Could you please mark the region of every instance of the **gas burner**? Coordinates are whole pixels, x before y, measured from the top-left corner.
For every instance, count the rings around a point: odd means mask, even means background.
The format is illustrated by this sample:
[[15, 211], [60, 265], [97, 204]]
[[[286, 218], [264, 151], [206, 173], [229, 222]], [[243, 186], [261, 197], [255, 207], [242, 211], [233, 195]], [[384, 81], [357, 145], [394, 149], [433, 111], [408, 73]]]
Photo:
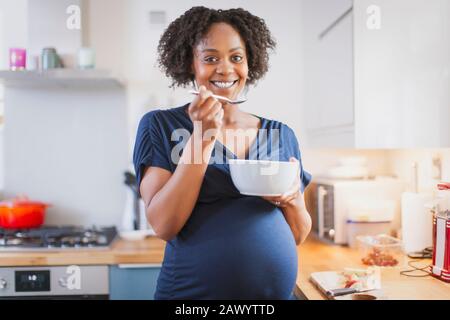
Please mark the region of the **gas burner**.
[[2, 237], [1, 239], [0, 237], [0, 247], [13, 246], [17, 246], [22, 244], [23, 242], [21, 239], [15, 238]]
[[96, 228], [98, 227], [85, 228], [77, 226], [63, 226], [59, 227], [53, 226], [47, 226], [42, 228], [30, 229], [12, 230], [0, 229], [0, 250], [43, 250], [47, 249], [60, 250], [73, 250], [87, 248], [95, 249], [96, 248], [108, 248], [114, 240], [118, 232], [115, 227]]
[[46, 246], [49, 248], [56, 248], [61, 247], [61, 243], [59, 239], [51, 238], [47, 238], [46, 241]]

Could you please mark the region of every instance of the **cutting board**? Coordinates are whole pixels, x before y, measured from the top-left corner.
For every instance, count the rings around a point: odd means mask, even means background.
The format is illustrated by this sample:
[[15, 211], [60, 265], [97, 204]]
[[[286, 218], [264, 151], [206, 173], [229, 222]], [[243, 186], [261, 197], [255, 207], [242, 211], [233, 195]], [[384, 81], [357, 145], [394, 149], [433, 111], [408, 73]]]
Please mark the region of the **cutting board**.
[[326, 293], [329, 290], [335, 289], [339, 288], [339, 284], [341, 276], [341, 272], [335, 271], [326, 271], [322, 272], [315, 272], [310, 275], [310, 280], [328, 299], [339, 300], [387, 300], [382, 290], [372, 290], [359, 293], [355, 293], [341, 296], [331, 297], [327, 296]]

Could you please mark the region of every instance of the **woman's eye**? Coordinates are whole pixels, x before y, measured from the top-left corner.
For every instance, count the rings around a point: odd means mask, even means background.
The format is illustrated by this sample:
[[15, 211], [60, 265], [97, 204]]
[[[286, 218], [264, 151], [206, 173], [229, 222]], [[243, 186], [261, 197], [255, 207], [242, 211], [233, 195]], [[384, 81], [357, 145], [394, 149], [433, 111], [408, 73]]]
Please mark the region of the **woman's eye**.
[[216, 62], [218, 59], [215, 57], [207, 57], [203, 60], [209, 63]]
[[243, 59], [243, 57], [241, 56], [233, 56], [232, 59], [234, 62], [241, 62]]

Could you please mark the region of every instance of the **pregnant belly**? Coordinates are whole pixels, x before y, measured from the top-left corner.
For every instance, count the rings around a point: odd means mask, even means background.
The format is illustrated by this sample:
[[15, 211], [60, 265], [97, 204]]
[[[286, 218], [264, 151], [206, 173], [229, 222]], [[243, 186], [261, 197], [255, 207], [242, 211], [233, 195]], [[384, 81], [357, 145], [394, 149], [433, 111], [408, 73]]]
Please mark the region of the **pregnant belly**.
[[174, 284], [175, 291], [180, 295], [186, 294], [186, 297], [213, 299], [288, 299], [294, 287], [297, 273], [297, 254], [295, 242], [291, 231], [280, 209], [257, 197], [244, 197], [197, 206], [188, 222], [180, 233], [176, 240], [175, 257], [173, 266], [176, 277]]

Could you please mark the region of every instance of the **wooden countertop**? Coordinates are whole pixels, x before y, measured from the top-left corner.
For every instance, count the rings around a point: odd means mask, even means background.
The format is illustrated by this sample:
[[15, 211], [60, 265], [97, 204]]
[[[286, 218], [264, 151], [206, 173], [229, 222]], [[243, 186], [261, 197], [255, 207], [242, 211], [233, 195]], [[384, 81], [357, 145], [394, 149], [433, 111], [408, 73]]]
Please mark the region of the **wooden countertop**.
[[[41, 252], [0, 252], [0, 267], [14, 266], [79, 265], [100, 265], [105, 264], [109, 265], [122, 264], [142, 264], [159, 265], [163, 261], [165, 242], [154, 237], [148, 237], [147, 239], [138, 241], [127, 241], [120, 239], [116, 240], [110, 249], [102, 250], [45, 251]], [[321, 271], [340, 271], [347, 267], [363, 268], [358, 251], [347, 247], [326, 244], [317, 240], [314, 236], [310, 236], [306, 242], [298, 247], [299, 259], [299, 268], [297, 282], [297, 294], [309, 299], [327, 299], [310, 281], [309, 277], [311, 273]], [[422, 278], [413, 278], [400, 275], [401, 268], [387, 268], [382, 270], [381, 276], [382, 288], [385, 297], [389, 299], [443, 299], [450, 300], [450, 284], [441, 281], [430, 276]], [[431, 263], [431, 259], [425, 259], [414, 265], [425, 266]]]
[[[345, 267], [356, 268], [367, 268], [361, 262], [361, 258], [358, 250], [352, 249], [347, 247], [327, 244], [321, 242], [311, 235], [304, 244], [300, 245], [298, 250], [299, 254], [299, 268], [297, 282], [297, 290], [308, 299], [322, 300], [327, 298], [310, 282], [309, 277], [311, 273], [322, 271], [342, 271]], [[416, 278], [401, 275], [399, 271], [411, 269], [407, 264], [405, 267], [385, 268], [381, 268], [381, 284], [383, 295], [386, 299], [411, 300], [441, 299], [446, 300], [450, 300], [450, 283], [446, 283], [431, 276]], [[431, 259], [425, 259], [414, 262], [414, 266], [423, 267], [431, 264]]]
[[132, 264], [161, 264], [164, 254], [165, 241], [154, 237], [149, 237], [144, 240], [134, 241], [126, 241], [119, 238], [115, 241], [110, 249], [88, 250], [52, 251], [34, 252], [30, 251], [24, 252], [0, 252], [0, 267], [5, 266], [43, 266], [50, 265], [54, 266], [59, 265], [95, 265]]

